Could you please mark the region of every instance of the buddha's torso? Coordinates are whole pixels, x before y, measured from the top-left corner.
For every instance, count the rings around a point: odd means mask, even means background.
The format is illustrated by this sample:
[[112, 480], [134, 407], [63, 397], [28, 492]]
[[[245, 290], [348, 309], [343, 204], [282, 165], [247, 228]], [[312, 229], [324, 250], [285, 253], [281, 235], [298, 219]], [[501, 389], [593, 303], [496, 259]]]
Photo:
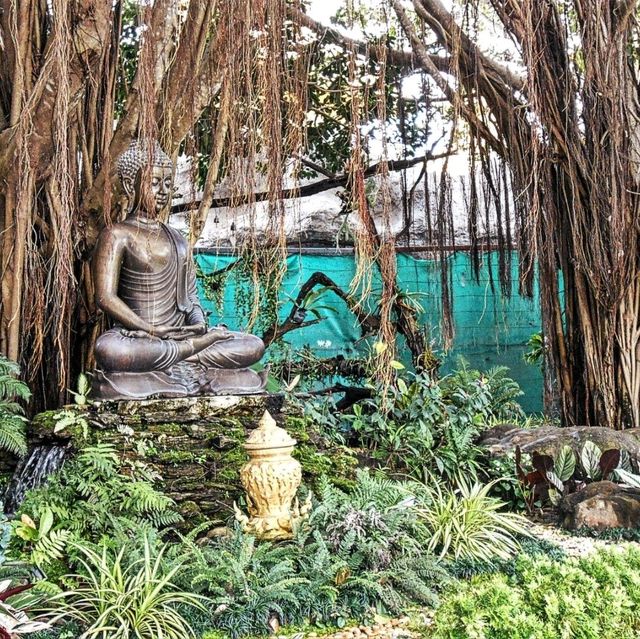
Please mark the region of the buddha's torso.
[[119, 276], [118, 295], [125, 303], [145, 321], [153, 325], [165, 324], [179, 326], [184, 325], [184, 315], [177, 307], [178, 258], [174, 242], [166, 228], [162, 224], [150, 226], [126, 222], [119, 225], [119, 230], [125, 234], [127, 240]]

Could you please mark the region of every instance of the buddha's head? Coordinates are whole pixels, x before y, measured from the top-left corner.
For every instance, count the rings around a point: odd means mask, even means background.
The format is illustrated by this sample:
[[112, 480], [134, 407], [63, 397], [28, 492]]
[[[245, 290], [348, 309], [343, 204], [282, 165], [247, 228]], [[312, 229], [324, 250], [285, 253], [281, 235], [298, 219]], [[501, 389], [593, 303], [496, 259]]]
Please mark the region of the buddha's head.
[[173, 192], [173, 164], [170, 158], [161, 148], [158, 142], [154, 142], [151, 152], [145, 142], [136, 139], [132, 141], [129, 147], [118, 159], [116, 164], [118, 173], [124, 190], [129, 200], [129, 210], [140, 211], [150, 217], [154, 217], [168, 204]]

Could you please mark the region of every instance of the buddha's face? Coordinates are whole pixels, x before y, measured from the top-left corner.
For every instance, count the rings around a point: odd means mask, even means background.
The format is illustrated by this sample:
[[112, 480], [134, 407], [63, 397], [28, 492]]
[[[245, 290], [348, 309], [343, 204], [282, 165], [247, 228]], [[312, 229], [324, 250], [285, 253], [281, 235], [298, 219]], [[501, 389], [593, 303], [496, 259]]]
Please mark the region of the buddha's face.
[[168, 166], [153, 166], [152, 168], [150, 189], [154, 200], [156, 213], [160, 212], [168, 204], [172, 191], [172, 169]]
[[153, 165], [150, 174], [146, 172], [149, 180], [146, 192], [143, 183], [145, 176], [145, 171], [141, 170], [139, 171], [133, 184], [123, 179], [123, 185], [126, 193], [132, 199], [133, 205], [131, 209], [145, 213], [149, 216], [155, 216], [168, 205], [173, 191], [173, 174], [171, 166], [163, 165]]

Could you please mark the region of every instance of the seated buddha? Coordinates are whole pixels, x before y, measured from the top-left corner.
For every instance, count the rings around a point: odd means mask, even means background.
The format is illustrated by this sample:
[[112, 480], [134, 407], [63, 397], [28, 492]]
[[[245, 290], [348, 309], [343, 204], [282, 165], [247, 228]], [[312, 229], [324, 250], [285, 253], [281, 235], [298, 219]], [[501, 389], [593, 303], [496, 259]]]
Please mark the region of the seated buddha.
[[224, 325], [209, 328], [197, 294], [195, 272], [189, 245], [179, 232], [159, 221], [158, 214], [169, 204], [173, 191], [173, 164], [156, 142], [151, 153], [145, 144], [136, 140], [117, 160], [117, 171], [129, 203], [129, 211], [124, 221], [105, 228], [100, 234], [93, 259], [96, 304], [112, 322], [112, 326], [97, 339], [95, 350], [94, 396], [98, 399], [143, 399], [151, 396], [172, 397], [206, 394], [244, 394], [261, 392], [266, 384], [265, 374], [259, 374], [249, 368], [261, 359], [265, 349], [262, 340], [256, 336], [228, 330]]

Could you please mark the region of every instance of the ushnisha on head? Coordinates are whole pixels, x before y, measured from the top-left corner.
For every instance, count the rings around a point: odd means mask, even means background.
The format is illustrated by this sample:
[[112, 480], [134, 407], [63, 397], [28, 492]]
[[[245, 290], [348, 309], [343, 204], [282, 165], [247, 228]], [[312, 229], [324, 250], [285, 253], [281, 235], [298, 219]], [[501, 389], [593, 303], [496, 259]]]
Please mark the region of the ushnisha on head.
[[[154, 141], [150, 152], [147, 142], [136, 139], [131, 142], [129, 148], [117, 159], [116, 166], [123, 188], [129, 199], [129, 210], [158, 214], [167, 205], [173, 192], [173, 163], [170, 158], [161, 148], [158, 142]], [[142, 181], [146, 182], [146, 198], [142, 197], [144, 190]]]

